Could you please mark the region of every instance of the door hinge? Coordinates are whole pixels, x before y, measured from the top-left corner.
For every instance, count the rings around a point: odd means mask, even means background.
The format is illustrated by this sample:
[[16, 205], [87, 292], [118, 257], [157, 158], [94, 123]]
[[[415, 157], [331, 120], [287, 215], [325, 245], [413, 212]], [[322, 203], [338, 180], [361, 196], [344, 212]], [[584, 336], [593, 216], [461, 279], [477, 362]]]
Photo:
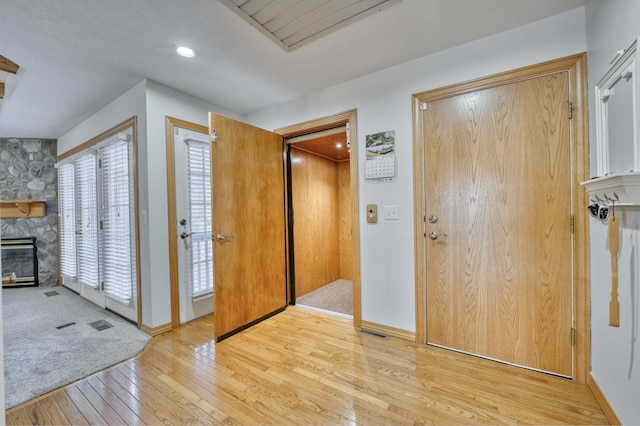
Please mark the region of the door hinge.
[[105, 229], [103, 227], [103, 222], [101, 219], [99, 222], [99, 226], [100, 230], [101, 230]]
[[420, 106], [420, 110], [422, 111], [426, 111], [427, 109], [427, 105], [428, 105], [426, 101], [423, 101]]
[[568, 104], [568, 109], [569, 117], [570, 121], [572, 119], [573, 111], [573, 106], [571, 101], [569, 101]]
[[98, 162], [98, 167], [101, 168], [102, 168], [102, 159], [99, 159]]
[[217, 138], [217, 131], [214, 127], [214, 129], [211, 129], [210, 137], [212, 142], [216, 142]]
[[571, 342], [572, 346], [575, 346], [575, 341], [576, 337], [575, 332], [575, 328], [572, 328], [571, 331]]
[[100, 286], [101, 291], [104, 291], [104, 282], [102, 282], [101, 281]]
[[575, 231], [575, 217], [576, 216], [572, 215], [570, 217], [570, 228], [572, 235]]

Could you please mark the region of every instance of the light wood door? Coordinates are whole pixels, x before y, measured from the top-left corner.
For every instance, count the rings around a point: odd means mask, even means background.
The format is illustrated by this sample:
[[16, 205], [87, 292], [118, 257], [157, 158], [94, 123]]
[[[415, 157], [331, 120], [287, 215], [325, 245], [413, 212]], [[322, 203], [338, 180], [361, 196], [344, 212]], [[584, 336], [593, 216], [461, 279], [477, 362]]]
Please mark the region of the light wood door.
[[[286, 307], [285, 231], [283, 157], [283, 136], [225, 117], [209, 113], [209, 132], [216, 132], [216, 140], [211, 144], [213, 224], [214, 243], [214, 323], [214, 335], [217, 341]], [[226, 241], [219, 240], [226, 237]]]
[[[425, 145], [425, 162], [427, 317], [427, 338], [430, 343], [566, 376], [572, 376], [572, 260], [570, 132], [568, 110], [568, 77], [566, 71], [431, 102], [424, 113]], [[430, 215], [437, 216], [437, 222], [429, 223]], [[438, 234], [436, 239], [428, 238], [431, 232]]]

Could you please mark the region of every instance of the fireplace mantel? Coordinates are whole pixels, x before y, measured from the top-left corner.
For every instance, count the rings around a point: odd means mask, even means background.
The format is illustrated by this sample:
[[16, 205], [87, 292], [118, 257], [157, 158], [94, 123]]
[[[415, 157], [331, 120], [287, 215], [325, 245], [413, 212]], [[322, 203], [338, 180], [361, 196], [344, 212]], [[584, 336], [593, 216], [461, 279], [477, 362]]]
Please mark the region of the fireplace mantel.
[[11, 200], [9, 201], [0, 201], [0, 218], [16, 218], [39, 217], [45, 217], [45, 201], [25, 200]]

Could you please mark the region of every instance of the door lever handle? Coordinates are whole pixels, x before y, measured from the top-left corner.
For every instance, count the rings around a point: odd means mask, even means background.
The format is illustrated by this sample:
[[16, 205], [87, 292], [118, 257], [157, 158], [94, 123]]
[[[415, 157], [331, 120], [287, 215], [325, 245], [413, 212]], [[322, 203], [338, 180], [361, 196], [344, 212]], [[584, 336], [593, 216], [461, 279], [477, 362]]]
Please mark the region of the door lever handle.
[[216, 237], [215, 237], [218, 242], [222, 244], [223, 243], [228, 242], [235, 237], [233, 235], [229, 235], [217, 234]]
[[431, 240], [437, 240], [440, 236], [447, 237], [447, 234], [435, 232], [436, 231], [433, 231], [428, 235]]
[[191, 233], [182, 232], [180, 235], [181, 240], [182, 239], [185, 239], [191, 236]]

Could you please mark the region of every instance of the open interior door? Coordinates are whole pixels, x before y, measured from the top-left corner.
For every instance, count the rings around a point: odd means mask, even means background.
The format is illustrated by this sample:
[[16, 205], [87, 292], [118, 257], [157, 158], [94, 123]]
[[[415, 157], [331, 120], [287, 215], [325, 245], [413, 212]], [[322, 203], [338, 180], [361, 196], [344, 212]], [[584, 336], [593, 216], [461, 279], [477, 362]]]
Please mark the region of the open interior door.
[[209, 132], [211, 140], [212, 214], [214, 245], [214, 340], [219, 341], [285, 308], [286, 298], [285, 215], [283, 145], [282, 136], [214, 113], [209, 113]]

